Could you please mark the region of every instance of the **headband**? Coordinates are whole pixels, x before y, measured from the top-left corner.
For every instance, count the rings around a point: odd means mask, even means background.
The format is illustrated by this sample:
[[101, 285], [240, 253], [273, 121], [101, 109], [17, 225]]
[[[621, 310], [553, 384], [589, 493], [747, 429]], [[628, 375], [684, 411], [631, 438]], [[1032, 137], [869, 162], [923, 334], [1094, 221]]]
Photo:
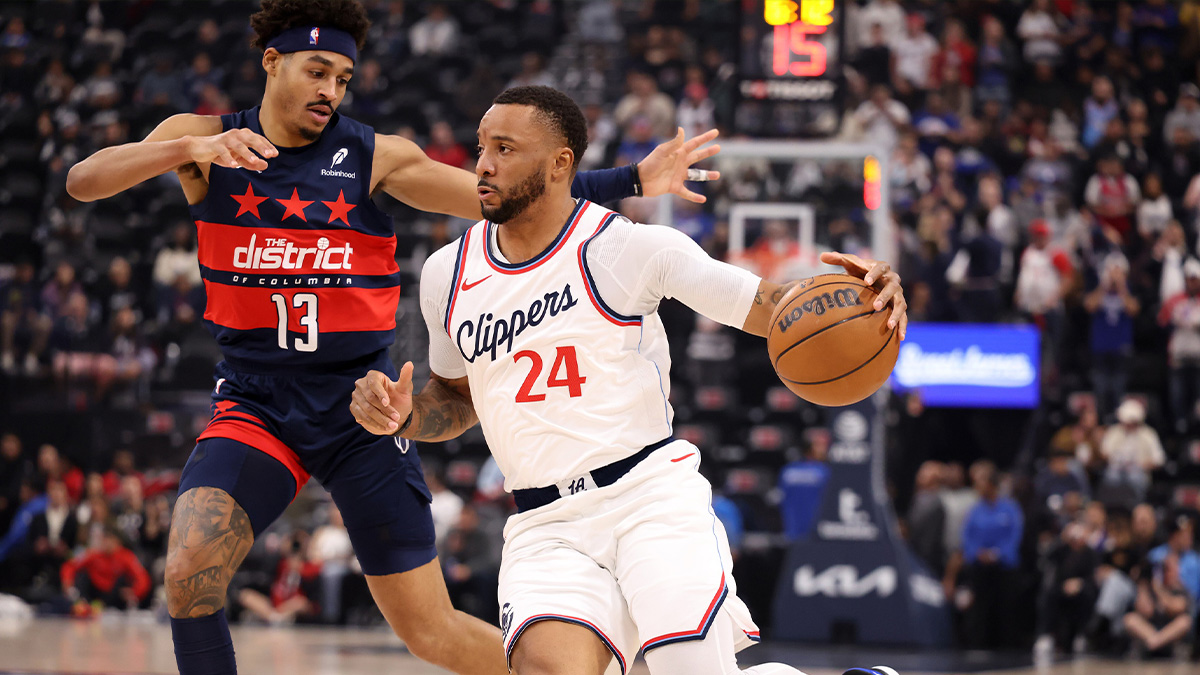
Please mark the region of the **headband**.
[[331, 27], [309, 27], [297, 26], [284, 31], [269, 41], [266, 48], [274, 48], [281, 53], [322, 50], [341, 54], [356, 62], [357, 58], [357, 47], [354, 38], [347, 32]]

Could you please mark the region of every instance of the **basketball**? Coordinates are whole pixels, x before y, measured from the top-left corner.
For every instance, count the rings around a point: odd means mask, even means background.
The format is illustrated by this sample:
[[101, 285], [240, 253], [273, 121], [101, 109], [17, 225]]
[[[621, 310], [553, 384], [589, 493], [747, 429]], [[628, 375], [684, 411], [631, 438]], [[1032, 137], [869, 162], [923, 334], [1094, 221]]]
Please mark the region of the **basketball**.
[[767, 338], [769, 355], [775, 371], [786, 386], [803, 399], [824, 406], [843, 406], [862, 400], [873, 393], [887, 380], [897, 360], [899, 341], [898, 330], [887, 325], [891, 310], [873, 311], [877, 292], [858, 278], [845, 274], [825, 274], [817, 276], [790, 290], [779, 302], [773, 314]]

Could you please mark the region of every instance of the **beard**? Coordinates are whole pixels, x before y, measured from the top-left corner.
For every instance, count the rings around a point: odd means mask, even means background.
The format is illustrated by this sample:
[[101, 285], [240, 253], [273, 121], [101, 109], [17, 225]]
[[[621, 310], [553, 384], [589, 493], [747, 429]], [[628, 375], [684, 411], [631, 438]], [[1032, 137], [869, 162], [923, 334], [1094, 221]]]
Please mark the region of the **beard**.
[[499, 206], [491, 207], [481, 204], [481, 211], [484, 218], [494, 223], [501, 224], [507, 222], [520, 215], [535, 201], [545, 193], [546, 188], [545, 177], [542, 173], [536, 171], [506, 192], [497, 192], [502, 197]]

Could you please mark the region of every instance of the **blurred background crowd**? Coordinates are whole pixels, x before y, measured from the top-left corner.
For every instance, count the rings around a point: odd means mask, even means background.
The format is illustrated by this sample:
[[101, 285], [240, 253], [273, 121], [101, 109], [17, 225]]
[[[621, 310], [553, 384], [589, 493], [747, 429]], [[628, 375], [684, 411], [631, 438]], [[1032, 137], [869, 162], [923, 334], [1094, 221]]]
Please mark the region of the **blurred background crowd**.
[[[1200, 560], [1193, 538], [1200, 475], [1200, 1], [859, 0], [847, 6], [845, 91], [837, 139], [873, 142], [889, 154], [890, 207], [912, 321], [1034, 323], [1043, 333], [1042, 403], [1034, 412], [928, 409], [918, 394], [892, 397], [886, 416], [888, 485], [905, 533], [958, 612], [958, 638], [963, 646], [1181, 654], [1190, 642], [1200, 588]], [[161, 570], [177, 473], [207, 419], [211, 369], [220, 356], [205, 329], [194, 225], [173, 174], [98, 203], [79, 204], [64, 189], [66, 170], [100, 148], [142, 138], [161, 120], [177, 112], [219, 114], [255, 106], [265, 77], [247, 40], [248, 1], [41, 1], [0, 7], [0, 586], [47, 610], [90, 615], [96, 606], [161, 609]], [[583, 107], [590, 125], [585, 170], [636, 162], [681, 125], [690, 135], [714, 126], [737, 138], [738, 2], [734, 0], [488, 1], [448, 3], [365, 0], [374, 25], [340, 111], [386, 132], [410, 137], [439, 161], [473, 170], [475, 124], [497, 93], [514, 84], [546, 84], [568, 91]], [[667, 302], [661, 310], [671, 336], [677, 433], [700, 445], [738, 561], [743, 595], [764, 624], [785, 544], [804, 533], [780, 507], [821, 486], [780, 480], [781, 475], [823, 463], [830, 444], [826, 413], [779, 388], [759, 342], [695, 319], [687, 310]], [[318, 488], [309, 487], [283, 521], [258, 540], [230, 595], [237, 617], [256, 622], [378, 623], [339, 516]], [[477, 429], [458, 440], [423, 448], [443, 563], [456, 605], [494, 622], [501, 525], [511, 508]], [[861, 195], [862, 179], [835, 174], [802, 189], [776, 168], [748, 163], [707, 188], [706, 206], [674, 205], [676, 222], [716, 257], [727, 256], [729, 203], [791, 197], [836, 202], [844, 192]], [[424, 361], [424, 329], [416, 318], [417, 279], [424, 256], [457, 237], [467, 223], [423, 213], [380, 196], [396, 223], [405, 288], [394, 358]], [[766, 228], [739, 262], [770, 278], [806, 256], [785, 228]], [[861, 237], [837, 223], [826, 224], [839, 248], [862, 251]], [[654, 210], [632, 201], [620, 207], [640, 216]]]

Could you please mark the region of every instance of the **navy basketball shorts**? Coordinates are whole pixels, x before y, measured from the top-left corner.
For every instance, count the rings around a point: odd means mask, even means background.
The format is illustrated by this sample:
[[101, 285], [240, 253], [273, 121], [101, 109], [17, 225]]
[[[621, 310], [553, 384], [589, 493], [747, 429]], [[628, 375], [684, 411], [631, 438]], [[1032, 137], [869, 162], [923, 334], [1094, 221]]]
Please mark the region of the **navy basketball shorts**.
[[182, 473], [179, 494], [198, 487], [214, 487], [229, 493], [247, 513], [256, 537], [278, 518], [311, 476], [329, 491], [342, 514], [364, 574], [385, 575], [408, 571], [432, 561], [436, 554], [430, 505], [431, 499], [415, 448], [405, 439], [375, 436], [361, 428], [348, 410], [355, 381], [370, 369], [381, 370], [394, 379], [397, 373], [385, 353], [371, 363], [345, 371], [321, 374], [286, 375], [248, 372], [222, 361], [216, 368], [212, 420], [204, 430]]

